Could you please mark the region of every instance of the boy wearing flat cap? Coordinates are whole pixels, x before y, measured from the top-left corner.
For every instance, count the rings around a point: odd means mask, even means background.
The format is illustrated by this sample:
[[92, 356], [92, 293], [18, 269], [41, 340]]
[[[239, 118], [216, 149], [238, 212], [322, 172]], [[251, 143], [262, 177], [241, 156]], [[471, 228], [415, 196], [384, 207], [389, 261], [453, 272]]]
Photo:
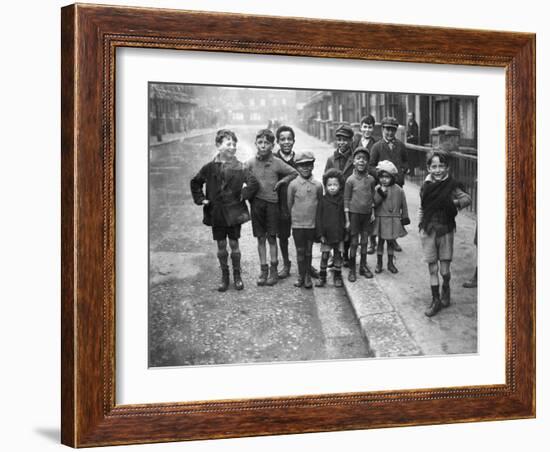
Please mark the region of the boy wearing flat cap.
[[[370, 162], [370, 155], [372, 148], [377, 141], [374, 136], [375, 118], [371, 114], [361, 117], [360, 126], [361, 134], [356, 134], [353, 140], [352, 149], [353, 150], [360, 146], [367, 149], [369, 156], [368, 158]], [[369, 235], [369, 245], [367, 251], [368, 254], [375, 254], [377, 244], [375, 235]], [[376, 179], [377, 174], [375, 168], [369, 167], [369, 173]]]
[[[409, 172], [407, 153], [404, 143], [394, 137], [399, 125], [395, 117], [388, 116], [383, 118], [381, 123], [382, 129], [382, 138], [372, 147], [369, 164], [371, 168], [376, 168], [380, 161], [386, 160], [392, 162], [397, 169], [397, 174], [395, 177], [395, 183], [401, 187], [403, 187], [405, 180], [405, 174]], [[395, 251], [402, 251], [396, 240], [393, 245]]]
[[356, 254], [360, 239], [361, 249], [361, 257], [359, 269], [359, 274], [371, 279], [374, 276], [367, 265], [367, 242], [368, 236], [372, 229], [372, 222], [374, 191], [376, 183], [375, 178], [368, 173], [368, 150], [362, 147], [358, 147], [353, 151], [354, 173], [345, 181], [344, 196], [344, 208], [346, 220], [346, 229], [349, 229], [351, 238], [349, 254], [349, 270], [348, 279], [351, 283], [356, 281]]
[[295, 242], [299, 276], [294, 286], [312, 289], [311, 273], [312, 251], [313, 244], [316, 238], [316, 217], [318, 205], [323, 196], [323, 185], [312, 177], [312, 173], [315, 159], [313, 153], [306, 151], [296, 155], [295, 160], [296, 166], [299, 176], [290, 182], [287, 193], [288, 208], [291, 216], [292, 234]]
[[[290, 277], [291, 262], [289, 258], [289, 238], [291, 234], [291, 221], [290, 214], [287, 203], [287, 184], [282, 184], [279, 188], [279, 208], [280, 214], [278, 224], [278, 230], [277, 237], [283, 260], [283, 267], [278, 274], [278, 279], [284, 279]], [[292, 127], [285, 125], [281, 125], [275, 132], [277, 144], [279, 145], [279, 149], [274, 155], [290, 166], [296, 169], [296, 165], [295, 160], [296, 154], [293, 149], [295, 142], [295, 133]], [[317, 279], [319, 275], [316, 269], [311, 267], [311, 276]]]
[[353, 159], [351, 153], [351, 146], [354, 135], [353, 129], [348, 125], [344, 124], [337, 128], [335, 132], [336, 150], [327, 160], [324, 172], [326, 173], [329, 169], [334, 168], [341, 171], [345, 180], [353, 173]]
[[[354, 169], [352, 152], [351, 148], [354, 135], [353, 129], [348, 125], [344, 124], [337, 128], [335, 132], [336, 146], [336, 150], [327, 160], [324, 173], [331, 169], [337, 169], [341, 172], [345, 181], [352, 174]], [[344, 244], [343, 263], [344, 267], [349, 267], [349, 259], [348, 255], [350, 244], [348, 239]], [[327, 267], [332, 267], [333, 263], [332, 258]]]

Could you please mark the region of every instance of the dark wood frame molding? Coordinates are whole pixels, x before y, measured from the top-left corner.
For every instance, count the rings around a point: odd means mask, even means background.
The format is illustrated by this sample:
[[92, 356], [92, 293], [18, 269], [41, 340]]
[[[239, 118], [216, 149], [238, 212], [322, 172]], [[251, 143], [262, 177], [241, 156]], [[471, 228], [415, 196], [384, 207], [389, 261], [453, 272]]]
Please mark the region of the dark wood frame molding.
[[[76, 447], [187, 440], [477, 421], [528, 418], [535, 416], [535, 34], [273, 17], [76, 4], [62, 8], [62, 367], [62, 443]], [[501, 67], [506, 69], [506, 384], [500, 385], [216, 401], [195, 403], [187, 402], [122, 406], [115, 403], [115, 140], [115, 52], [118, 47], [139, 47], [243, 53], [289, 55]]]

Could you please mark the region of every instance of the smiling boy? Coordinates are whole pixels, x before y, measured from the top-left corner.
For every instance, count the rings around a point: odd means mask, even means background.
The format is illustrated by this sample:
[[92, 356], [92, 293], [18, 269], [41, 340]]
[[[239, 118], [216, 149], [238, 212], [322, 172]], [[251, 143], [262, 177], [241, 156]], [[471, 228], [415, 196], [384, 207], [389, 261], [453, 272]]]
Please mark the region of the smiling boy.
[[356, 134], [353, 141], [352, 146], [351, 145], [353, 151], [358, 147], [362, 147], [368, 150], [370, 159], [370, 153], [373, 146], [376, 142], [376, 140], [373, 135], [374, 133], [375, 119], [371, 114], [361, 117], [360, 126], [360, 134]]
[[367, 238], [372, 229], [372, 222], [374, 191], [376, 183], [375, 179], [368, 172], [368, 152], [366, 148], [359, 147], [354, 150], [353, 154], [354, 172], [345, 182], [344, 195], [344, 206], [346, 221], [346, 227], [350, 232], [349, 267], [348, 281], [352, 282], [356, 282], [356, 255], [359, 242], [361, 246], [361, 254], [359, 270], [360, 275], [363, 275], [368, 278], [374, 277], [367, 264]]
[[[471, 197], [462, 189], [462, 185], [449, 174], [449, 157], [447, 152], [437, 150], [430, 152], [427, 156], [427, 168], [428, 174], [420, 190], [421, 204], [419, 211], [419, 222], [420, 238], [425, 261], [428, 265], [432, 297], [432, 301], [425, 313], [427, 317], [432, 317], [443, 308], [449, 306], [451, 298], [450, 283], [451, 275], [450, 266], [453, 255], [454, 233], [456, 226], [455, 218], [459, 210], [471, 204]], [[440, 298], [438, 270], [443, 280], [441, 296]]]
[[[362, 147], [368, 151], [368, 159], [370, 163], [370, 154], [374, 145], [377, 141], [374, 137], [375, 117], [369, 114], [361, 118], [360, 125], [360, 132], [362, 133], [356, 135], [352, 144], [352, 151], [359, 147]], [[377, 243], [375, 235], [369, 235], [369, 244], [367, 250], [367, 254], [374, 254], [376, 249]], [[375, 167], [369, 167], [369, 171], [372, 176], [376, 178], [377, 175]]]
[[[257, 152], [256, 156], [247, 162], [247, 166], [258, 181], [259, 188], [251, 204], [251, 210], [253, 233], [258, 242], [258, 251], [261, 269], [260, 275], [257, 281], [257, 286], [272, 285], [277, 284], [278, 278], [277, 270], [278, 262], [277, 243], [276, 238], [278, 230], [279, 214], [279, 198], [278, 191], [281, 186], [287, 184], [299, 174], [296, 170], [273, 155], [272, 151], [276, 137], [270, 129], [262, 129], [257, 133], [255, 141]], [[270, 258], [270, 264], [268, 268], [267, 259], [266, 240], [269, 244]]]
[[308, 289], [312, 288], [311, 274], [312, 248], [316, 235], [317, 206], [323, 195], [323, 185], [312, 177], [315, 158], [312, 152], [306, 151], [296, 155], [296, 163], [299, 176], [289, 184], [287, 196], [288, 208], [291, 214], [292, 232], [296, 248], [299, 273], [295, 286]]
[[[258, 187], [258, 182], [235, 156], [238, 141], [234, 132], [227, 129], [222, 129], [217, 132], [215, 139], [217, 153], [213, 160], [203, 166], [190, 182], [191, 193], [195, 204], [203, 206], [203, 223], [212, 227], [213, 238], [217, 243], [217, 255], [222, 274], [221, 281], [217, 291], [225, 292], [229, 285], [229, 275], [227, 242], [230, 246], [235, 289], [242, 290], [244, 286], [241, 277], [241, 253], [239, 247], [241, 224], [249, 220], [249, 213], [244, 199], [250, 199]], [[202, 191], [206, 184], [206, 194]]]

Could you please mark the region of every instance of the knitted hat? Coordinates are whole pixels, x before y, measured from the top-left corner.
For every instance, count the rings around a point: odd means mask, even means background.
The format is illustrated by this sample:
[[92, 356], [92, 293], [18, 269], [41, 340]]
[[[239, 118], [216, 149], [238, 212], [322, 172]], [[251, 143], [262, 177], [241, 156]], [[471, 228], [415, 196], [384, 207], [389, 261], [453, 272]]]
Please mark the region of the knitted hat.
[[387, 160], [384, 160], [379, 162], [376, 168], [377, 172], [379, 175], [384, 172], [389, 174], [390, 175], [394, 176], [398, 174], [398, 171], [396, 167], [391, 161]]

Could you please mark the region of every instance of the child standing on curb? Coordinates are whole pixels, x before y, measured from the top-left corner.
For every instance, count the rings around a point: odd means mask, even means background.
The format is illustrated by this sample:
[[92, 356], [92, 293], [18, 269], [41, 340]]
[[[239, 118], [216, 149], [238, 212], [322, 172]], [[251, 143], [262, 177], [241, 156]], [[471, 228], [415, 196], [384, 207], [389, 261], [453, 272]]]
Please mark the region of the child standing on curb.
[[353, 152], [353, 160], [354, 170], [353, 174], [349, 176], [345, 183], [344, 196], [344, 207], [346, 219], [346, 226], [350, 231], [349, 270], [348, 279], [351, 283], [356, 281], [356, 255], [358, 246], [360, 240], [361, 250], [361, 257], [359, 269], [359, 274], [371, 279], [373, 275], [367, 264], [367, 254], [368, 238], [372, 229], [372, 220], [375, 180], [368, 172], [368, 163], [369, 155], [368, 150], [362, 147], [358, 147]]
[[[257, 286], [274, 285], [278, 282], [278, 274], [277, 270], [278, 260], [276, 235], [278, 231], [279, 212], [278, 199], [278, 190], [281, 185], [286, 184], [298, 175], [296, 170], [273, 155], [272, 150], [274, 146], [275, 137], [272, 131], [268, 129], [262, 129], [257, 133], [255, 143], [258, 154], [247, 162], [247, 166], [258, 181], [260, 186], [251, 204], [251, 210], [253, 233], [258, 242], [258, 251], [261, 268], [261, 272], [257, 282]], [[267, 257], [266, 240], [269, 244], [270, 258], [270, 267], [267, 263]]]
[[[217, 243], [217, 256], [220, 264], [222, 275], [218, 291], [225, 292], [229, 285], [229, 276], [227, 239], [230, 247], [235, 289], [242, 290], [244, 286], [241, 277], [241, 255], [238, 241], [240, 237], [241, 224], [251, 219], [244, 199], [251, 199], [258, 187], [258, 182], [235, 156], [237, 143], [237, 137], [233, 131], [226, 129], [220, 129], [216, 135], [215, 142], [218, 152], [212, 161], [203, 166], [190, 182], [191, 191], [195, 204], [203, 206], [204, 214], [203, 223], [212, 227], [213, 238]], [[202, 190], [206, 184], [206, 195]]]
[[[430, 152], [427, 156], [427, 166], [428, 174], [420, 190], [421, 204], [419, 214], [419, 227], [421, 243], [425, 260], [428, 264], [432, 297], [432, 301], [429, 307], [425, 312], [425, 316], [432, 317], [443, 308], [449, 306], [451, 298], [450, 283], [451, 276], [450, 267], [453, 255], [454, 233], [456, 226], [455, 218], [459, 209], [467, 207], [471, 202], [470, 196], [462, 189], [462, 185], [449, 174], [449, 157], [447, 152], [437, 150]], [[441, 296], [440, 298], [438, 270], [443, 280]]]
[[324, 287], [326, 283], [328, 258], [332, 250], [334, 258], [333, 265], [334, 287], [342, 287], [343, 283], [341, 274], [342, 260], [342, 255], [344, 248], [344, 242], [346, 233], [345, 226], [344, 200], [343, 196], [344, 178], [342, 172], [334, 168], [328, 170], [323, 176], [323, 184], [325, 188], [325, 194], [319, 203], [317, 211], [317, 219], [316, 223], [317, 235], [321, 240], [321, 250], [322, 254], [320, 268], [319, 279], [316, 284], [316, 287]]
[[316, 217], [318, 204], [323, 195], [323, 188], [321, 183], [313, 178], [312, 174], [315, 158], [311, 152], [306, 151], [296, 155], [295, 160], [299, 176], [288, 185], [288, 207], [291, 215], [292, 227], [292, 233], [296, 248], [299, 276], [294, 286], [312, 289], [311, 273], [312, 251], [313, 243], [316, 238]]
[[405, 236], [407, 233], [403, 226], [410, 224], [406, 199], [403, 189], [395, 182], [399, 171], [391, 161], [385, 160], [379, 162], [377, 169], [379, 184], [376, 188], [376, 192], [374, 197], [375, 209], [375, 216], [374, 233], [378, 236], [376, 273], [382, 272], [384, 242], [387, 242], [387, 249], [388, 261], [387, 268], [392, 273], [399, 272], [394, 263], [394, 245], [397, 238]]

